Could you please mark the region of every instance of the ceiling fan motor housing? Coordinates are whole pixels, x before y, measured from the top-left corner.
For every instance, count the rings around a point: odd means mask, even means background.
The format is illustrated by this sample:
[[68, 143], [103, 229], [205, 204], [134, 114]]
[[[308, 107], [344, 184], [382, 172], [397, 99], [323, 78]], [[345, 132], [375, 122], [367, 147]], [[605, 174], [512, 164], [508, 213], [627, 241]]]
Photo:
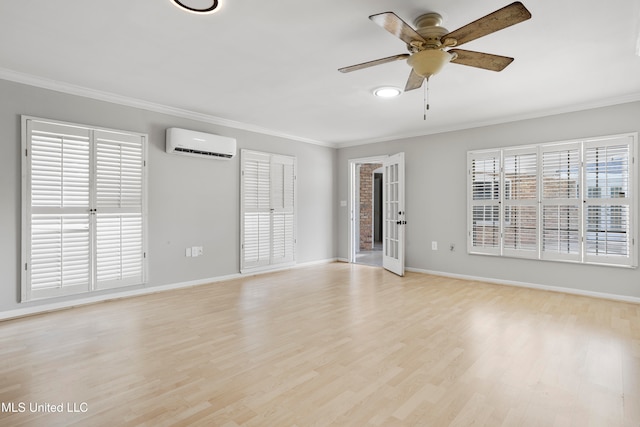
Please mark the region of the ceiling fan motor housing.
[[441, 38], [450, 32], [447, 29], [441, 26], [442, 22], [442, 17], [439, 13], [427, 13], [420, 16], [414, 21], [416, 28], [416, 32], [425, 39], [427, 43], [422, 47], [427, 48], [438, 48], [442, 47]]

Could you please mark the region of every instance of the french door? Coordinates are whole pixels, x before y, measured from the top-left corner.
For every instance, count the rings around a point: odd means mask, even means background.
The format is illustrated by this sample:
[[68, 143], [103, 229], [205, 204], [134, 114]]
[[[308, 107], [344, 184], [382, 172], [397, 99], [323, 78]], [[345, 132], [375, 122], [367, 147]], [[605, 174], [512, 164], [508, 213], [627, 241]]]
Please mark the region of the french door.
[[399, 153], [385, 159], [383, 162], [384, 173], [383, 178], [383, 267], [388, 270], [400, 276], [404, 276], [405, 240], [405, 198], [404, 189], [405, 185], [404, 168], [404, 153]]

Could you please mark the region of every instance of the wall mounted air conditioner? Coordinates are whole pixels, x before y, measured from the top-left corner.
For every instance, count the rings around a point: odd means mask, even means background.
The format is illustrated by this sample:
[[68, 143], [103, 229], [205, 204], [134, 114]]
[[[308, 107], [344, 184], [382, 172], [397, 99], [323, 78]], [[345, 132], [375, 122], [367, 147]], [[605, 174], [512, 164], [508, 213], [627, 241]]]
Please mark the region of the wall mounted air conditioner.
[[217, 135], [177, 128], [168, 128], [166, 132], [166, 152], [168, 153], [185, 155], [197, 157], [224, 159], [232, 159], [236, 154], [236, 139]]

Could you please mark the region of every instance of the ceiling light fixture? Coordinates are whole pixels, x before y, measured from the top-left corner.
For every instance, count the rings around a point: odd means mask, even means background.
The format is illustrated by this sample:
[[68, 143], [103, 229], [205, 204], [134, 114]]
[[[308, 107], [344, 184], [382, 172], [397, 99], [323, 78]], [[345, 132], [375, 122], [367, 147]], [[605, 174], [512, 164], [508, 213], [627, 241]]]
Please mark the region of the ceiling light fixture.
[[407, 59], [407, 63], [413, 68], [414, 72], [428, 80], [433, 75], [437, 73], [448, 63], [457, 58], [457, 54], [448, 52], [441, 49], [427, 49], [415, 53]]
[[381, 87], [374, 90], [373, 93], [376, 97], [387, 98], [391, 98], [399, 96], [402, 92], [399, 88], [393, 87]]
[[208, 14], [212, 13], [216, 11], [218, 6], [218, 0], [172, 0], [177, 6], [183, 9], [193, 13], [204, 14]]

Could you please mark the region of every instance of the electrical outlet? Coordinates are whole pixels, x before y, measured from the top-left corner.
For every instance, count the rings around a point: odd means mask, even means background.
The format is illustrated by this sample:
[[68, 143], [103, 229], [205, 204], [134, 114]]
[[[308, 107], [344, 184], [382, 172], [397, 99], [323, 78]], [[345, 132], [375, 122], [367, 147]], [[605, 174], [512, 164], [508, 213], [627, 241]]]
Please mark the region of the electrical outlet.
[[192, 256], [195, 257], [203, 255], [203, 247], [199, 246], [195, 246], [193, 247], [192, 248]]
[[432, 250], [437, 250], [438, 248], [437, 241], [433, 241], [432, 240], [431, 245]]

